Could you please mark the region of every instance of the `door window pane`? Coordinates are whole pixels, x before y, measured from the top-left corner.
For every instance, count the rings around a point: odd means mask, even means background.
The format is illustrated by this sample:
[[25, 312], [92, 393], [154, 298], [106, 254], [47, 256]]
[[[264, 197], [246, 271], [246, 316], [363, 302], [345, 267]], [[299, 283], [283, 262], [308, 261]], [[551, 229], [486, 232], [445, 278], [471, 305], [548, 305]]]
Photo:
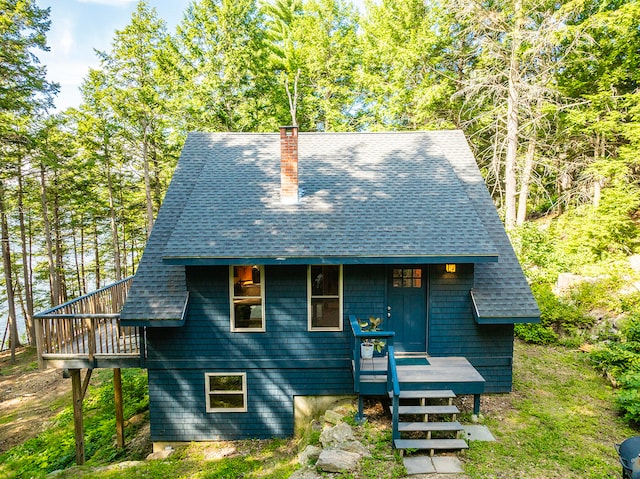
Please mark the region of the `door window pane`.
[[392, 271], [392, 288], [422, 288], [422, 268], [394, 268]]

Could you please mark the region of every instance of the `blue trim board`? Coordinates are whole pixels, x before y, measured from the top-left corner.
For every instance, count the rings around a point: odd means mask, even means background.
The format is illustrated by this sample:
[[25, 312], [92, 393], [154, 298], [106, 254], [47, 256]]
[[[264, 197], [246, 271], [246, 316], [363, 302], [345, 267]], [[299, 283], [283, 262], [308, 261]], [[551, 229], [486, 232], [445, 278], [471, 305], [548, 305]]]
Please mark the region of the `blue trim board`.
[[200, 266], [235, 265], [257, 264], [262, 265], [298, 265], [321, 264], [350, 265], [348, 264], [387, 265], [402, 264], [411, 265], [457, 263], [475, 263], [498, 262], [498, 255], [438, 255], [436, 256], [391, 256], [369, 257], [345, 256], [304, 257], [250, 257], [234, 258], [212, 257], [191, 257], [163, 256], [163, 263], [171, 265]]

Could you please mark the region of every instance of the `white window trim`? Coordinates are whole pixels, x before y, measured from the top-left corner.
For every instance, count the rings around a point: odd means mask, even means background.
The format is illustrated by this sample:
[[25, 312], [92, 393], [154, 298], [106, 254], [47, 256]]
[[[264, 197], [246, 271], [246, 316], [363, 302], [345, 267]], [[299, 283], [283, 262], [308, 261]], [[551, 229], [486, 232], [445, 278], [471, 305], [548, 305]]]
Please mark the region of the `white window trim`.
[[[230, 313], [230, 332], [266, 332], [265, 301], [265, 283], [264, 266], [260, 265], [255, 265], [259, 268], [260, 274], [260, 283], [262, 326], [261, 328], [235, 328], [234, 289], [234, 272], [233, 270], [234, 266], [251, 266], [249, 265], [231, 265], [229, 268], [229, 291]], [[247, 296], [244, 298], [257, 298], [257, 296]]]
[[[218, 373], [205, 373], [205, 389], [206, 413], [214, 412], [221, 413], [247, 412], [247, 391], [246, 372], [220, 372]], [[209, 378], [213, 376], [242, 376], [242, 391], [227, 391], [209, 390], [210, 384]], [[243, 401], [244, 407], [240, 408], [212, 408], [209, 406], [210, 402], [210, 394], [223, 394], [236, 395], [241, 393], [243, 394]]]
[[[321, 265], [308, 265], [307, 270], [307, 298], [308, 320], [308, 331], [312, 332], [325, 331], [343, 331], [343, 265], [337, 265], [339, 268], [338, 289], [339, 311], [339, 327], [312, 327], [312, 289], [311, 266], [323, 266]], [[322, 298], [331, 299], [335, 299], [335, 296], [331, 295], [332, 296], [313, 296], [313, 298], [324, 299]]]

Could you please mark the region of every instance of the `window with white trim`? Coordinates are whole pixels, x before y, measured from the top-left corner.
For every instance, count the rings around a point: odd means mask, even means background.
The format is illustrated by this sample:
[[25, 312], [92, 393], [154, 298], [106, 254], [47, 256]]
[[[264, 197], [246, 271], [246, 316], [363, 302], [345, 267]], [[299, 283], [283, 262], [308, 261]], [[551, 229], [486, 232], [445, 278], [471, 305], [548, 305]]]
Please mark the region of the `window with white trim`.
[[342, 292], [343, 270], [342, 265], [310, 265], [308, 268], [308, 327], [309, 331], [342, 331], [343, 327], [342, 298]]
[[247, 398], [246, 373], [228, 373], [205, 373], [206, 412], [247, 412]]
[[240, 332], [265, 332], [264, 309], [264, 267], [255, 265], [230, 266], [230, 307], [231, 331]]

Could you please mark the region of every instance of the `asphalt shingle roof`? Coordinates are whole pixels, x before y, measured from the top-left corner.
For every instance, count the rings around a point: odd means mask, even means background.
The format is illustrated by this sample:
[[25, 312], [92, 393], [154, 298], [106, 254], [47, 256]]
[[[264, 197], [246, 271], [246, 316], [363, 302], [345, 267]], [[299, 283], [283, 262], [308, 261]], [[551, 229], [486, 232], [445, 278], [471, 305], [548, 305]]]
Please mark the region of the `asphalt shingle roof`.
[[[474, 287], [471, 292], [475, 308], [474, 314], [480, 322], [539, 322], [540, 313], [505, 230], [482, 178], [472, 153], [462, 133], [463, 132], [437, 132], [436, 135], [441, 135], [437, 140], [441, 145], [456, 174], [461, 180], [467, 193], [499, 252], [499, 260], [495, 263], [476, 264], [474, 274]], [[451, 141], [449, 134], [458, 136], [457, 141]]]
[[430, 133], [370, 133], [350, 134], [304, 133], [299, 136], [299, 178], [303, 195], [297, 205], [282, 204], [280, 200], [280, 142], [278, 134], [194, 134], [191, 139], [209, 149], [198, 180], [163, 253], [166, 262], [187, 264], [210, 264], [236, 258], [260, 258], [262, 263], [284, 257], [289, 263], [296, 259], [321, 258], [326, 262], [354, 263], [356, 258], [415, 258], [416, 262], [432, 257], [470, 258], [469, 262], [495, 259], [498, 252], [454, 172]]
[[476, 277], [473, 298], [480, 318], [538, 317], [537, 308], [465, 138], [459, 130], [399, 133], [299, 133], [299, 175], [302, 194], [299, 204], [287, 205], [280, 203], [280, 145], [279, 134], [223, 133], [190, 133], [133, 283], [122, 316], [123, 321], [180, 320], [187, 298], [184, 264], [227, 264], [255, 259], [262, 263], [325, 261], [334, 263], [389, 262], [400, 259], [404, 262], [476, 262]]

